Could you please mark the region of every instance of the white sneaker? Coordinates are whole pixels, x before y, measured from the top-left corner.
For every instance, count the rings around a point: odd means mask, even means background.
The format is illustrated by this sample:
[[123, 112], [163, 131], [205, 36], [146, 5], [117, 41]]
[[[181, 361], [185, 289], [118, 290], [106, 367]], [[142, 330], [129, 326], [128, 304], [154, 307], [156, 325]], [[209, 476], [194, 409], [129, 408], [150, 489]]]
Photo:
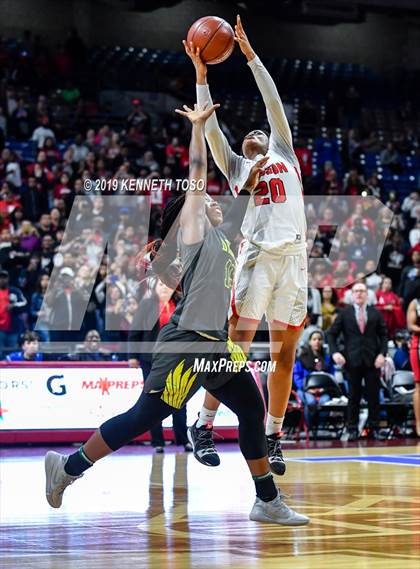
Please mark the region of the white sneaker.
[[83, 473], [79, 476], [72, 476], [67, 474], [64, 469], [64, 465], [69, 457], [52, 451], [48, 451], [44, 459], [46, 478], [46, 498], [50, 506], [54, 508], [58, 508], [61, 507], [64, 490], [77, 479], [83, 476]]
[[249, 517], [251, 521], [256, 521], [270, 523], [275, 523], [290, 526], [299, 526], [308, 524], [311, 520], [306, 515], [299, 514], [287, 506], [283, 500], [281, 495], [279, 493], [276, 498], [266, 503], [257, 497]]

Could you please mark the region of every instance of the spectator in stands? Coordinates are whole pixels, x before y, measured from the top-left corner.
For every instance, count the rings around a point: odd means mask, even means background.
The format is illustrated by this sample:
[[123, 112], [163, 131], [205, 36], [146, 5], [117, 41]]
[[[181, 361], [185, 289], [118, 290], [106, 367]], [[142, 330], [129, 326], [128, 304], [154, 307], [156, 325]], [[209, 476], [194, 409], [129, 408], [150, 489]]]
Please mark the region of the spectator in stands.
[[325, 331], [329, 329], [334, 321], [336, 317], [337, 313], [337, 308], [338, 298], [336, 292], [331, 286], [327, 286], [322, 289], [321, 293], [322, 297], [321, 307], [322, 321], [322, 330]]
[[321, 330], [315, 330], [310, 333], [307, 343], [302, 348], [300, 354], [296, 360], [293, 372], [293, 380], [299, 395], [304, 404], [305, 410], [304, 409], [306, 423], [311, 426], [317, 410], [317, 406], [325, 403], [332, 398], [327, 394], [323, 393], [318, 390], [304, 391], [306, 377], [313, 372], [325, 372], [334, 375], [335, 371], [335, 367], [330, 357], [326, 352], [323, 345], [324, 341], [324, 336]]
[[107, 277], [109, 290], [105, 308], [105, 339], [109, 341], [117, 341], [123, 339], [122, 330], [123, 312], [125, 289], [118, 276], [114, 274]]
[[394, 342], [396, 346], [396, 349], [393, 355], [393, 359], [394, 365], [396, 370], [410, 371], [412, 370], [410, 360], [410, 335], [408, 330], [398, 330], [395, 335]]
[[22, 97], [18, 101], [15, 110], [11, 113], [10, 120], [10, 130], [11, 134], [15, 136], [19, 140], [25, 141], [29, 139], [32, 120], [30, 114], [28, 105]]
[[80, 335], [78, 323], [81, 315], [81, 310], [85, 311], [85, 304], [83, 296], [74, 286], [75, 273], [72, 268], [65, 266], [60, 271], [59, 279], [51, 295], [48, 299], [48, 306], [51, 311], [50, 322], [50, 336], [52, 341], [58, 341], [77, 340]]
[[308, 294], [307, 309], [310, 316], [310, 323], [317, 326], [318, 328], [322, 328], [322, 316], [321, 301], [321, 297], [320, 293], [317, 288], [308, 287]]
[[380, 159], [382, 166], [388, 167], [392, 172], [396, 173], [400, 173], [402, 170], [399, 154], [394, 145], [393, 142], [389, 142], [384, 150], [380, 153]]
[[[348, 425], [349, 441], [357, 440], [359, 436], [358, 431], [359, 411], [362, 394], [362, 380], [365, 379], [365, 391], [368, 403], [369, 415], [369, 422], [372, 434], [376, 438], [382, 438], [379, 429], [379, 418], [380, 406], [379, 402], [380, 384], [380, 370], [384, 364], [387, 350], [387, 337], [386, 326], [381, 314], [376, 308], [367, 305], [367, 288], [365, 284], [358, 282], [352, 286], [353, 304], [338, 314], [328, 333], [328, 341], [334, 364], [345, 368], [349, 386]], [[343, 333], [344, 345], [343, 353], [339, 350], [338, 341], [339, 335]]]
[[22, 222], [21, 230], [19, 230], [18, 235], [20, 239], [20, 245], [23, 249], [27, 251], [32, 252], [39, 247], [40, 242], [40, 238], [39, 233], [35, 226], [28, 219]]
[[381, 272], [390, 277], [393, 283], [394, 288], [399, 286], [401, 275], [405, 262], [405, 250], [406, 248], [402, 236], [395, 232], [390, 239], [386, 242], [381, 256]]
[[82, 361], [109, 361], [115, 359], [112, 354], [112, 353], [98, 346], [101, 341], [101, 337], [98, 331], [94, 329], [87, 331], [85, 338], [82, 346], [77, 348], [76, 352], [76, 356], [77, 360]]
[[9, 228], [11, 224], [11, 219], [10, 217], [15, 209], [21, 208], [21, 204], [19, 198], [16, 196], [14, 194], [9, 183], [5, 182], [1, 185], [0, 196], [0, 229]]
[[412, 264], [403, 268], [401, 275], [401, 279], [399, 289], [399, 295], [403, 300], [403, 307], [405, 311], [408, 307], [408, 305], [415, 296], [415, 295], [420, 283], [420, 251], [414, 250], [411, 256]]
[[37, 148], [41, 149], [44, 147], [46, 139], [51, 138], [54, 142], [55, 138], [55, 134], [49, 127], [49, 119], [47, 115], [43, 115], [45, 116], [40, 117], [39, 121], [40, 125], [33, 131], [31, 139], [37, 144]]
[[378, 274], [376, 268], [377, 270], [377, 263], [373, 260], [368, 260], [365, 265], [365, 269], [367, 276], [365, 279], [366, 286], [376, 294], [376, 292], [380, 287], [384, 278]]
[[48, 329], [48, 308], [45, 304], [42, 309], [45, 294], [50, 280], [48, 274], [42, 274], [38, 279], [36, 290], [31, 297], [30, 305], [31, 327], [36, 329], [41, 341], [46, 342], [50, 341], [50, 335]]
[[418, 217], [418, 207], [420, 204], [420, 191], [414, 191], [404, 198], [401, 208], [407, 220], [410, 230], [414, 226], [417, 221]]
[[411, 246], [411, 247], [415, 247], [416, 245], [420, 244], [420, 220], [419, 218], [416, 222], [415, 226], [410, 230], [409, 235], [409, 242]]
[[69, 147], [72, 151], [72, 161], [79, 162], [86, 159], [89, 152], [89, 148], [85, 145], [82, 134], [78, 133], [75, 138], [74, 143]]
[[392, 280], [388, 277], [384, 277], [381, 287], [376, 293], [377, 302], [376, 307], [382, 314], [384, 320], [387, 327], [389, 339], [393, 339], [397, 330], [400, 329], [405, 328], [406, 324], [405, 314], [402, 308], [400, 299], [396, 293], [392, 289]]
[[377, 198], [377, 199], [381, 199], [383, 190], [382, 191], [382, 186], [379, 180], [378, 176], [376, 172], [375, 171], [367, 181], [366, 188], [366, 189], [369, 195], [371, 195]]
[[358, 173], [357, 169], [352, 168], [344, 177], [344, 182], [343, 186], [344, 192], [347, 195], [353, 196], [360, 195], [362, 190], [364, 186], [364, 181], [362, 176]]
[[36, 362], [43, 361], [43, 354], [39, 352], [39, 337], [37, 333], [29, 331], [24, 333], [21, 340], [22, 351], [13, 352], [9, 354], [5, 357], [5, 361], [10, 362], [29, 362], [34, 361]]
[[322, 192], [323, 194], [332, 195], [338, 195], [342, 194], [342, 190], [343, 190], [341, 182], [338, 179], [337, 173], [335, 169], [331, 169], [325, 177], [325, 181], [323, 185]]
[[9, 348], [15, 348], [18, 342], [18, 336], [23, 330], [23, 322], [21, 318], [23, 311], [28, 304], [21, 290], [14, 286], [9, 286], [9, 273], [4, 270], [0, 270], [0, 353]]

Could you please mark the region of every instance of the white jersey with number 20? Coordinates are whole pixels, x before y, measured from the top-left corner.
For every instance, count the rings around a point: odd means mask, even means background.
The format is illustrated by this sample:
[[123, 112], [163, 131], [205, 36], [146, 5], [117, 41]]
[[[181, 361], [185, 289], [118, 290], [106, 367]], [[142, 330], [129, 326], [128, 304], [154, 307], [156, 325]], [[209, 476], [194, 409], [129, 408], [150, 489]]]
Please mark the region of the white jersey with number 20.
[[[252, 61], [248, 62], [263, 98], [271, 131], [267, 154], [269, 158], [248, 206], [242, 227], [243, 237], [261, 250], [275, 254], [284, 252], [291, 245], [295, 246], [300, 243], [304, 250], [306, 239], [306, 222], [304, 210], [303, 191], [299, 164], [293, 149], [292, 136], [278, 91], [270, 75], [257, 56]], [[207, 141], [216, 164], [226, 177], [232, 192], [236, 197], [246, 182], [251, 168], [264, 155], [258, 155], [252, 161], [233, 152], [225, 136], [219, 126], [215, 112], [206, 122], [205, 132]], [[200, 106], [212, 103], [208, 85], [197, 85], [197, 101]]]

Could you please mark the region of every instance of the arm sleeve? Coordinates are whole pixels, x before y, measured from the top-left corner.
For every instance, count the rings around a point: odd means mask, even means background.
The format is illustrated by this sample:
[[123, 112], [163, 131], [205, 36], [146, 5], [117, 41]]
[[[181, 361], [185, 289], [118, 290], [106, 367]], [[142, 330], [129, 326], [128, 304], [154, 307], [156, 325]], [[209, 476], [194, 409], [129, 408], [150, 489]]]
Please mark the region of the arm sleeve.
[[[232, 151], [226, 137], [220, 127], [217, 118], [216, 113], [213, 113], [206, 122], [205, 129], [205, 134], [213, 159], [218, 167], [228, 180], [231, 190], [235, 197], [237, 196], [245, 183], [247, 179], [252, 163]], [[196, 84], [197, 98], [197, 102], [200, 107], [207, 103], [209, 106], [213, 104], [208, 85], [202, 85]]]
[[261, 94], [266, 107], [267, 116], [271, 131], [270, 144], [275, 151], [276, 146], [284, 149], [285, 144], [291, 150], [293, 147], [292, 136], [291, 132], [280, 96], [273, 80], [269, 73], [258, 57], [253, 58], [248, 64], [254, 76], [256, 82]]

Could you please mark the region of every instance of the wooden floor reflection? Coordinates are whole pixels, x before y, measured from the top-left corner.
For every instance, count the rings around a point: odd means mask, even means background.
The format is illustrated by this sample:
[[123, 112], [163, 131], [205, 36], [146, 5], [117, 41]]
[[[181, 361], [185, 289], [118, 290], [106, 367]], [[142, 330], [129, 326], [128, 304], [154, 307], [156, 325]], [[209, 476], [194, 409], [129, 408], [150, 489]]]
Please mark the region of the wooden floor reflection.
[[286, 568], [359, 569], [418, 569], [420, 548], [419, 446], [386, 448], [361, 448], [326, 450], [289, 450], [288, 474], [278, 481], [295, 509], [312, 517], [310, 526], [293, 529], [248, 521], [248, 514], [254, 499], [253, 488], [243, 460], [237, 451], [224, 451], [221, 446], [222, 463], [219, 468], [209, 469], [197, 463], [191, 455], [175, 452], [155, 455], [135, 447], [125, 449], [98, 464], [67, 490], [62, 510], [51, 510], [44, 499], [43, 449], [17, 449], [3, 454], [1, 469], [1, 564], [2, 568], [67, 569], [149, 568], [158, 569]]

